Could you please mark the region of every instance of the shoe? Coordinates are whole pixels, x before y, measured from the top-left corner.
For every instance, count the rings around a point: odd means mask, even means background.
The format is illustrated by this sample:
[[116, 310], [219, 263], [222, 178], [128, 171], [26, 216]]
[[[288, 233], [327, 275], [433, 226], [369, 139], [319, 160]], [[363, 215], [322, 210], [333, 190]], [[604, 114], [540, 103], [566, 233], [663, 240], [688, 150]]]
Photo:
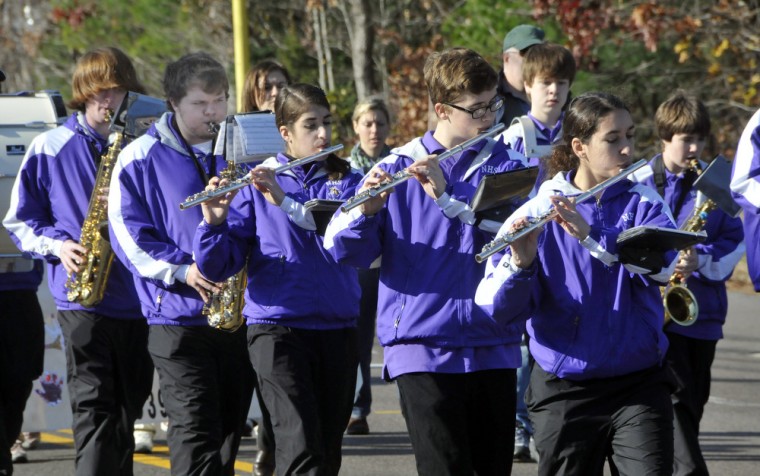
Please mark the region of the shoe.
[[31, 450], [37, 447], [41, 440], [41, 432], [23, 432], [23, 440], [21, 445], [24, 450]]
[[530, 435], [521, 422], [516, 422], [515, 429], [515, 438], [513, 460], [521, 462], [531, 462], [530, 445]]
[[275, 464], [274, 455], [268, 451], [260, 450], [257, 454], [254, 462], [253, 469], [253, 476], [274, 476]]
[[151, 454], [153, 447], [153, 440], [154, 432], [147, 430], [135, 430], [133, 434], [134, 436], [135, 447], [134, 452], [140, 454]]
[[28, 460], [26, 452], [22, 446], [22, 442], [20, 440], [16, 440], [14, 444], [11, 449], [11, 459], [13, 464], [26, 463], [28, 462]]
[[366, 418], [361, 417], [359, 418], [352, 418], [350, 419], [346, 429], [346, 435], [366, 435], [370, 433], [369, 427]]

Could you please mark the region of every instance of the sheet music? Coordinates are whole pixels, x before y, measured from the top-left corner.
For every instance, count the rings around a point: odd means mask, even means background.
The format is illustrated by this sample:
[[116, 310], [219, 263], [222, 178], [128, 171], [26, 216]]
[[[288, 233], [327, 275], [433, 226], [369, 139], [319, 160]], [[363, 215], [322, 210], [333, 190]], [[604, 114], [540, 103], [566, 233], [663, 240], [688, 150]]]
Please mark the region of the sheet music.
[[285, 151], [285, 144], [276, 125], [274, 114], [268, 113], [250, 113], [234, 115], [233, 146], [234, 162], [238, 163], [256, 161], [260, 161]]
[[223, 121], [220, 125], [220, 128], [217, 134], [217, 137], [214, 143], [213, 155], [220, 156], [224, 155], [226, 157], [224, 148], [225, 144], [224, 140], [227, 128], [227, 121]]

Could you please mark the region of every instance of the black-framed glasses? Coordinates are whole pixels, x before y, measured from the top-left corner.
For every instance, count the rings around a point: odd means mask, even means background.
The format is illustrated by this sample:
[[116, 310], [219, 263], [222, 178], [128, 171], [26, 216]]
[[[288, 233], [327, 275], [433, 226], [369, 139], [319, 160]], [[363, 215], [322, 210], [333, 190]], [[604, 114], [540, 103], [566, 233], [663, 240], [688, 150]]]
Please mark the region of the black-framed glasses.
[[450, 103], [442, 103], [453, 108], [470, 114], [473, 119], [480, 119], [485, 115], [487, 111], [496, 112], [503, 106], [504, 102], [504, 98], [500, 96], [496, 96], [490, 101], [488, 105], [475, 109], [469, 109]]

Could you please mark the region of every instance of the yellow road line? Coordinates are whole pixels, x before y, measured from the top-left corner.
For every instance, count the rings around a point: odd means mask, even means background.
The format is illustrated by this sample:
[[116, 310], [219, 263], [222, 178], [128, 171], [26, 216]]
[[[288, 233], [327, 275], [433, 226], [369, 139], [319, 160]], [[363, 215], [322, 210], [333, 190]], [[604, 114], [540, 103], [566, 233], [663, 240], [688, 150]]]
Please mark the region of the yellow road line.
[[[170, 469], [169, 450], [167, 445], [155, 445], [152, 454], [133, 454], [133, 461], [137, 463], [166, 469]], [[52, 444], [70, 446], [73, 450], [74, 442], [72, 436], [62, 436], [60, 433], [71, 435], [71, 430], [60, 430], [55, 433], [45, 432], [41, 434], [41, 441]], [[235, 470], [244, 472], [242, 474], [251, 474], [253, 470], [253, 464], [242, 461], [235, 461]]]

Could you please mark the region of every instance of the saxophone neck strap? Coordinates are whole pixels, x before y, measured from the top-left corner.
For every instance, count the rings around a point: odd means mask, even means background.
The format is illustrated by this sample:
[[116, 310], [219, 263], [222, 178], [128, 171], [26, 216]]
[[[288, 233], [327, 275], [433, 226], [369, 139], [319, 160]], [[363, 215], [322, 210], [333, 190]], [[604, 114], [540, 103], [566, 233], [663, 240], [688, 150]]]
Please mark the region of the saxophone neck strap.
[[[672, 210], [673, 216], [677, 220], [681, 209], [685, 200], [689, 193], [696, 178], [696, 173], [691, 169], [687, 169], [684, 173], [684, 178], [681, 184], [680, 192]], [[655, 159], [652, 166], [655, 184], [658, 192], [661, 197], [665, 198], [664, 188], [666, 180], [666, 175], [664, 163], [662, 155], [658, 155]]]
[[214, 144], [212, 141], [211, 150], [209, 157], [209, 172], [208, 174], [196, 155], [193, 148], [189, 145], [178, 127], [174, 114], [172, 117], [172, 125], [183, 146], [193, 160], [195, 166], [204, 185], [208, 185], [210, 178], [209, 173], [213, 175], [215, 174], [216, 168], [216, 157], [214, 154]]

